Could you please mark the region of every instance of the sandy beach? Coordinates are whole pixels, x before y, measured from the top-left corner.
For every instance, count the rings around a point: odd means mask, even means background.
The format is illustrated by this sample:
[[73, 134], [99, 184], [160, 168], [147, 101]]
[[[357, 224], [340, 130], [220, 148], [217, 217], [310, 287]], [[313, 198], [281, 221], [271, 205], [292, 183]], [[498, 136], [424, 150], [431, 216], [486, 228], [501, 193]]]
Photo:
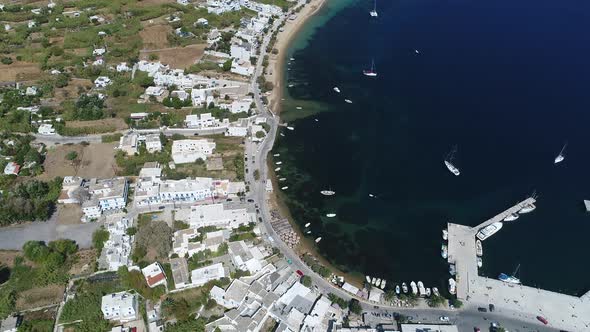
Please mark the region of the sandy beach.
[[[277, 36], [277, 41], [274, 48], [278, 49], [278, 54], [269, 54], [269, 63], [265, 75], [266, 80], [272, 82], [274, 87], [270, 95], [268, 96], [270, 108], [274, 114], [280, 114], [281, 110], [281, 101], [284, 89], [283, 88], [284, 74], [283, 69], [286, 58], [285, 54], [291, 41], [308, 20], [320, 10], [327, 0], [312, 0], [298, 14], [294, 20], [287, 20], [281, 32]], [[343, 272], [331, 264], [317, 252], [317, 247], [312, 239], [305, 238], [302, 232], [294, 221], [285, 203], [280, 199], [280, 195], [275, 192], [270, 195], [269, 200], [270, 206], [279, 210], [283, 216], [287, 218], [295, 230], [301, 238], [301, 242], [295, 249], [299, 256], [307, 253], [311, 254], [315, 257], [325, 266], [331, 269], [334, 274], [344, 277], [346, 281], [362, 289], [364, 277], [363, 276]], [[269, 157], [269, 168], [274, 187], [279, 188], [276, 175], [272, 170], [272, 157]]]

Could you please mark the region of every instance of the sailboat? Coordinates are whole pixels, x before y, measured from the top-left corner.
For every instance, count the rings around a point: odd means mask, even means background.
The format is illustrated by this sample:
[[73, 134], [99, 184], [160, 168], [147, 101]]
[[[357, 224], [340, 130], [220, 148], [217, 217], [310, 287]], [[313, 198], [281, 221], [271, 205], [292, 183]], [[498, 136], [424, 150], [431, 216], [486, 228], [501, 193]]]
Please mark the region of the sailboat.
[[567, 143], [565, 143], [557, 157], [554, 159], [554, 163], [557, 164], [561, 162], [565, 159], [564, 152], [567, 146]]
[[456, 176], [460, 176], [460, 172], [458, 168], [452, 164], [452, 160], [454, 159], [454, 154], [456, 153], [457, 149], [457, 147], [455, 146], [452, 151], [448, 154], [444, 161], [444, 162], [446, 166], [449, 170], [451, 172]]
[[377, 76], [377, 72], [375, 70], [375, 64], [373, 59], [372, 62], [371, 69], [369, 70], [363, 70], [363, 74], [366, 76], [371, 77], [375, 77]]
[[374, 7], [372, 11], [370, 11], [370, 16], [373, 17], [378, 17], [378, 12], [376, 10], [376, 0], [374, 0]]
[[498, 278], [501, 281], [508, 283], [516, 284], [520, 284], [521, 283], [520, 279], [516, 277], [517, 274], [520, 267], [520, 264], [519, 264], [516, 269], [512, 274], [513, 275], [507, 275], [503, 273], [500, 274]]

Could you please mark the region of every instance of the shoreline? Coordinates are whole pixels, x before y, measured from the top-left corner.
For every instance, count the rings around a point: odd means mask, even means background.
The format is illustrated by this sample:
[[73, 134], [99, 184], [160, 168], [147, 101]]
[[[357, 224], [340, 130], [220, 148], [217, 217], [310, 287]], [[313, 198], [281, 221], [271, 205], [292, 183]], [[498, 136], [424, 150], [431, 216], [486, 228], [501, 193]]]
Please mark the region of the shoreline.
[[[265, 76], [266, 80], [273, 83], [273, 89], [268, 97], [269, 103], [269, 109], [280, 118], [281, 108], [281, 100], [284, 94], [285, 62], [287, 57], [286, 53], [291, 42], [304, 26], [304, 24], [321, 10], [328, 0], [312, 0], [309, 4], [305, 5], [297, 15], [296, 19], [292, 21], [287, 20], [282, 31], [277, 36], [277, 41], [274, 48], [278, 49], [278, 54], [270, 54], [268, 67]], [[333, 274], [344, 277], [347, 282], [361, 289], [364, 287], [364, 276], [355, 273], [345, 272], [331, 264], [325, 257], [320, 254], [313, 239], [305, 237], [302, 230], [291, 214], [285, 201], [280, 197], [279, 186], [277, 175], [273, 170], [274, 158], [270, 155], [267, 159], [267, 165], [269, 172], [269, 176], [273, 184], [275, 190], [269, 197], [270, 204], [276, 208], [286, 218], [287, 218], [293, 229], [300, 237], [300, 242], [294, 249], [300, 258], [304, 254], [310, 254], [323, 265], [331, 270]]]

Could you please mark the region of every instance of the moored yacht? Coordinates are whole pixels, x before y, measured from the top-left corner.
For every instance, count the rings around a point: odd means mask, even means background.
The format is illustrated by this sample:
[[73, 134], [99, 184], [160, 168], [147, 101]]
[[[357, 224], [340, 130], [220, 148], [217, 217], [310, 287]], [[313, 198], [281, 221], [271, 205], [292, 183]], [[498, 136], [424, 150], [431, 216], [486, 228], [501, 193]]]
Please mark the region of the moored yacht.
[[400, 287], [401, 286], [397, 285], [396, 284], [395, 289], [396, 294], [398, 294], [399, 296], [400, 292]]
[[565, 158], [564, 152], [566, 147], [567, 147], [567, 142], [562, 148], [560, 152], [556, 158], [554, 159], [554, 163], [557, 164], [563, 161]]
[[274, 171], [277, 172], [281, 170], [281, 167], [278, 167], [277, 169], [276, 167]]
[[477, 236], [477, 238], [483, 241], [493, 235], [501, 229], [503, 225], [502, 222], [495, 222], [481, 229], [480, 229], [476, 236]]
[[375, 285], [375, 286], [380, 287], [381, 283], [382, 280], [379, 278], [377, 278]]
[[371, 282], [371, 277], [367, 275], [366, 278], [366, 282], [370, 284]]
[[377, 76], [377, 72], [375, 70], [375, 64], [373, 59], [372, 62], [371, 69], [369, 70], [363, 70], [363, 74], [366, 76], [371, 77], [375, 77]]
[[476, 240], [476, 255], [478, 256], [482, 256], [483, 254], [483, 249], [481, 240], [477, 239], [479, 240]]
[[519, 218], [519, 215], [517, 213], [513, 213], [509, 215], [502, 220], [506, 221], [513, 221]]
[[431, 290], [431, 288], [426, 288], [426, 297], [430, 297], [432, 293]]
[[284, 190], [288, 189], [288, 186], [285, 186], [280, 189]]
[[521, 283], [520, 279], [515, 276], [519, 273], [518, 272], [520, 267], [520, 264], [519, 264], [516, 269], [512, 274], [513, 275], [508, 275], [504, 273], [501, 273], [498, 277], [499, 280], [507, 283], [516, 284], [521, 284]]
[[418, 289], [415, 282], [413, 280], [410, 284], [411, 290], [412, 290], [412, 294], [416, 295], [417, 293], [418, 295]]
[[439, 295], [440, 297], [440, 295], [439, 291], [437, 287], [433, 287], [432, 290], [433, 294], [438, 297]]
[[483, 264], [483, 261], [481, 257], [477, 257], [477, 264], [478, 268], [481, 268]]
[[402, 289], [403, 293], [408, 293], [408, 288], [406, 283], [404, 282], [402, 282]]
[[328, 216], [326, 217], [332, 218], [336, 216], [336, 214], [334, 213], [329, 213], [325, 215]]
[[454, 295], [455, 293], [456, 295], [456, 282], [453, 278], [449, 278], [448, 283], [449, 281], [449, 293]]
[[442, 231], [442, 236], [443, 240], [446, 240], [444, 241], [448, 240], [448, 230], [444, 229]]
[[318, 243], [320, 242], [322, 238], [320, 237], [319, 237], [315, 239], [315, 242]]
[[532, 203], [525, 206], [520, 210], [519, 209], [518, 213], [523, 214], [531, 212], [536, 209], [536, 206]]
[[383, 289], [386, 287], [386, 280], [384, 279], [383, 278], [380, 288]]
[[295, 128], [294, 127], [288, 126], [287, 129], [293, 131]]
[[345, 99], [345, 102], [351, 104], [352, 104], [352, 101], [348, 99]]
[[306, 227], [306, 228], [310, 226], [312, 224], [310, 223], [306, 223], [304, 227]]
[[452, 276], [456, 275], [456, 268], [455, 264], [449, 264], [449, 274], [454, 275]]
[[320, 193], [323, 195], [327, 196], [331, 196], [335, 194], [335, 192], [331, 190], [322, 190]]
[[341, 92], [339, 88], [338, 87], [334, 87], [333, 90], [338, 93], [340, 93]]
[[445, 166], [449, 169], [448, 170], [456, 176], [458, 176], [460, 175], [460, 171], [459, 170], [452, 162], [452, 161], [454, 158], [454, 154], [456, 153], [457, 149], [456, 145], [446, 157], [444, 161]]
[[376, 10], [376, 0], [374, 2], [374, 6], [373, 10], [370, 11], [370, 16], [373, 17], [378, 17], [378, 12]]
[[421, 296], [425, 296], [426, 292], [425, 288], [422, 282], [420, 280], [417, 284], [420, 297]]
[[441, 254], [442, 258], [447, 259], [448, 255], [448, 250], [447, 246], [443, 244], [441, 247]]
[[376, 279], [377, 281], [376, 277], [373, 277], [371, 283], [373, 285], [377, 284], [376, 283]]

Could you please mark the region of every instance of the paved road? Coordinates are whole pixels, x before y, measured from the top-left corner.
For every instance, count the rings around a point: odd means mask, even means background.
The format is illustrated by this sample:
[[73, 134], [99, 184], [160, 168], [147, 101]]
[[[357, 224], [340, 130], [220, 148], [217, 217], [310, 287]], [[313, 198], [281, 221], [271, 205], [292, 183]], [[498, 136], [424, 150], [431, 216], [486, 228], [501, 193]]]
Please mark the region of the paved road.
[[43, 241], [47, 242], [59, 239], [72, 239], [82, 248], [90, 248], [92, 245], [92, 234], [96, 229], [100, 227], [102, 223], [91, 223], [72, 225], [57, 225], [57, 213], [54, 213], [48, 221], [29, 223], [0, 228], [0, 249], [16, 250], [20, 250], [25, 242], [33, 240], [36, 241]]

